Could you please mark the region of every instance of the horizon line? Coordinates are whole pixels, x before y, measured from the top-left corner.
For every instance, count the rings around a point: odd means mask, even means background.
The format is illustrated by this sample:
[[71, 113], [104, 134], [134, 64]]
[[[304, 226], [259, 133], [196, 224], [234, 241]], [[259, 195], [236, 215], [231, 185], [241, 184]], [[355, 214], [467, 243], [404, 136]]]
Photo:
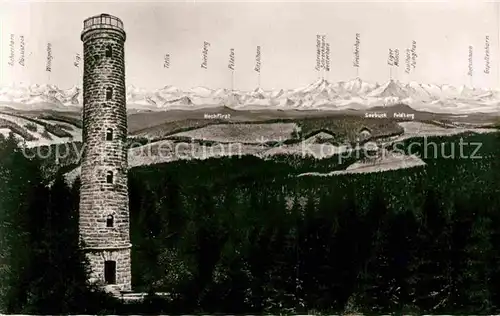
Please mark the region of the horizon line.
[[[475, 89], [500, 90], [500, 87], [480, 86], [464, 83], [460, 85], [455, 85], [448, 83], [425, 82], [421, 82], [414, 80], [409, 80], [411, 81], [390, 78], [385, 81], [370, 81], [364, 80], [359, 76], [354, 77], [354, 78], [342, 80], [331, 80], [324, 78], [319, 78], [305, 85], [293, 88], [276, 87], [268, 88], [263, 88], [262, 85], [257, 85], [253, 88], [247, 89], [239, 89], [228, 87], [218, 87], [214, 88], [206, 86], [200, 85], [191, 86], [191, 87], [183, 89], [173, 84], [168, 84], [153, 88], [147, 88], [132, 83], [126, 84], [126, 88], [131, 87], [143, 89], [147, 91], [161, 90], [166, 87], [174, 87], [180, 89], [181, 91], [185, 91], [196, 88], [205, 88], [211, 90], [226, 89], [236, 91], [252, 91], [257, 89], [261, 89], [265, 91], [281, 89], [286, 90], [292, 90], [303, 87], [309, 86], [317, 82], [340, 83], [344, 83], [354, 81], [358, 79], [366, 83], [371, 84], [382, 85], [390, 82], [394, 82], [406, 84], [415, 83], [422, 85], [422, 84], [439, 86], [464, 87]], [[80, 87], [84, 84], [74, 84], [66, 88], [61, 88], [64, 87], [54, 83], [43, 83], [20, 81], [15, 82], [5, 83], [0, 83], [0, 87], [8, 87], [15, 86], [28, 87], [36, 85], [45, 85], [54, 86], [61, 90], [68, 90], [76, 87]]]

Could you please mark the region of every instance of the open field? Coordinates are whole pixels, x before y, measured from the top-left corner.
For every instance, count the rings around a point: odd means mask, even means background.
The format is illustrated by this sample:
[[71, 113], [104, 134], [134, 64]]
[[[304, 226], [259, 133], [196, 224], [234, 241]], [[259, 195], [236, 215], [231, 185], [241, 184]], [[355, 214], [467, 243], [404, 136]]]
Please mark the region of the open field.
[[69, 123], [58, 121], [54, 121], [47, 119], [40, 119], [29, 116], [23, 116], [19, 114], [10, 114], [0, 112], [0, 128], [2, 128], [2, 135], [7, 136], [12, 131], [20, 141], [25, 141], [25, 147], [34, 147], [55, 144], [59, 144], [68, 142], [81, 140], [81, 130], [76, 126]]
[[[295, 157], [300, 160], [308, 157], [321, 160], [330, 159], [356, 151], [358, 146], [370, 141], [380, 147], [389, 148], [396, 143], [417, 137], [448, 136], [467, 133], [484, 133], [495, 132], [495, 128], [485, 128], [498, 120], [493, 116], [478, 115], [456, 116], [419, 112], [402, 105], [388, 108], [374, 108], [373, 111], [386, 111], [388, 116], [399, 111], [406, 111], [415, 115], [415, 120], [405, 120], [389, 118], [364, 118], [365, 111], [348, 110], [343, 112], [308, 110], [271, 111], [261, 110], [249, 110], [241, 111], [223, 107], [188, 111], [176, 110], [161, 112], [130, 112], [128, 116], [129, 128], [129, 141], [135, 145], [129, 152], [129, 164], [131, 168], [143, 165], [166, 163], [181, 160], [217, 158], [233, 155], [250, 155], [265, 159], [274, 159], [278, 157]], [[11, 131], [15, 133], [17, 138], [26, 141], [26, 147], [34, 147], [81, 141], [81, 122], [80, 113], [51, 111], [0, 112], [0, 133], [6, 136]], [[402, 163], [394, 160], [388, 161], [375, 161], [373, 167], [354, 168], [361, 172]], [[59, 163], [73, 165], [78, 163], [79, 152], [72, 152], [69, 159], [55, 160]], [[418, 163], [407, 157], [403, 159], [407, 166]], [[209, 115], [219, 114], [216, 119], [203, 117]], [[80, 144], [74, 150], [71, 146], [70, 151], [80, 150]]]
[[[161, 139], [171, 134], [214, 124], [228, 123], [285, 121], [289, 120], [293, 122], [322, 119], [327, 118], [328, 121], [342, 121], [358, 119], [369, 123], [378, 119], [364, 119], [366, 113], [386, 113], [389, 120], [399, 122], [403, 120], [392, 117], [396, 113], [403, 113], [414, 114], [414, 121], [426, 121], [441, 124], [459, 125], [468, 124], [476, 127], [500, 122], [499, 118], [491, 114], [480, 114], [482, 113], [463, 115], [440, 114], [418, 111], [402, 104], [389, 107], [377, 107], [365, 110], [348, 110], [340, 111], [287, 109], [289, 110], [267, 110], [263, 109], [255, 110], [238, 110], [227, 107], [211, 107], [192, 110], [173, 110], [158, 112], [132, 110], [128, 112], [128, 124], [129, 134], [136, 136], [154, 139]], [[81, 117], [81, 108], [77, 111], [58, 111], [49, 109], [43, 110], [27, 110], [23, 111], [2, 107], [1, 112], [5, 114], [16, 115], [31, 119], [40, 119], [50, 121], [52, 125], [56, 126], [58, 122], [70, 124], [80, 129], [82, 128]], [[206, 118], [205, 115], [219, 115], [219, 118]], [[304, 131], [309, 130], [307, 121], [304, 125]]]

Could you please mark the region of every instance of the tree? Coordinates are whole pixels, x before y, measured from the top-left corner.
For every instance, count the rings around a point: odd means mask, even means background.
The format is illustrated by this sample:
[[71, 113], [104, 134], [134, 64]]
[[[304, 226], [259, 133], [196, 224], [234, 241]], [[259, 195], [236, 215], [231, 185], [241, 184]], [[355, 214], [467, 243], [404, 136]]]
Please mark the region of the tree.
[[371, 239], [371, 249], [362, 266], [357, 279], [357, 288], [356, 292], [357, 300], [356, 305], [361, 307], [364, 312], [373, 313], [383, 313], [389, 310], [393, 311], [397, 304], [399, 290], [391, 268], [390, 238], [389, 233], [390, 223], [386, 217], [387, 209], [386, 203], [383, 196], [380, 192], [374, 192], [373, 197], [369, 205], [365, 223], [365, 230], [369, 234], [364, 236]]
[[[28, 313], [52, 314], [71, 313], [77, 311], [86, 312], [90, 306], [85, 303], [90, 291], [88, 282], [89, 270], [84, 254], [79, 246], [77, 197], [67, 185], [62, 174], [58, 174], [55, 180], [47, 193], [47, 202], [45, 206], [40, 205], [32, 211], [44, 214], [44, 218], [33, 232], [37, 236], [37, 240], [32, 240], [33, 259], [36, 265], [31, 269], [30, 300], [25, 308]], [[35, 213], [29, 215], [34, 218]]]
[[24, 154], [23, 150], [18, 147], [18, 143], [12, 132], [9, 137], [5, 138], [0, 134], [0, 249], [2, 249], [0, 257], [0, 311], [7, 313], [21, 313], [29, 300], [30, 276], [29, 272], [36, 263], [32, 260], [33, 254], [30, 245], [35, 236], [29, 233], [39, 224], [40, 214], [35, 217], [30, 217], [30, 214], [37, 210], [40, 205], [43, 209], [45, 194], [45, 189], [37, 160], [29, 160]]
[[425, 192], [425, 199], [421, 211], [422, 217], [417, 232], [416, 238], [417, 246], [412, 253], [409, 269], [410, 269], [411, 276], [408, 281], [410, 286], [414, 289], [410, 294], [415, 305], [424, 313], [431, 313], [446, 312], [449, 306], [453, 290], [452, 270], [451, 265], [452, 261], [451, 250], [452, 227], [446, 212], [443, 202], [439, 197], [435, 190], [430, 189]]
[[2, 249], [0, 265], [0, 299], [2, 312], [13, 313], [55, 314], [97, 312], [96, 306], [87, 283], [88, 270], [85, 257], [78, 247], [78, 191], [69, 189], [64, 181], [62, 173], [58, 174], [52, 183], [45, 181], [37, 158], [28, 158], [12, 136], [6, 140], [0, 136], [0, 217], [0, 245]]
[[482, 198], [474, 194], [470, 194], [455, 203], [453, 244], [454, 252], [453, 261], [455, 286], [451, 302], [452, 307], [454, 312], [461, 313], [490, 313], [493, 304], [489, 284], [493, 272], [490, 265], [493, 255], [492, 251], [493, 247], [491, 240], [492, 236], [492, 222], [487, 205], [474, 203]]

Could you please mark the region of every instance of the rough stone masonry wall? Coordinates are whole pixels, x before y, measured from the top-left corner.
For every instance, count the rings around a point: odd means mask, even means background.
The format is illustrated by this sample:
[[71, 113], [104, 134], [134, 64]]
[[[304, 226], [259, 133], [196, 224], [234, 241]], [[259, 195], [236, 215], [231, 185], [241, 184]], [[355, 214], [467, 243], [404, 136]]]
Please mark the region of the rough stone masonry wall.
[[[123, 290], [131, 290], [131, 270], [129, 228], [129, 213], [127, 179], [127, 152], [125, 146], [127, 134], [124, 47], [125, 35], [119, 31], [107, 30], [91, 30], [82, 37], [84, 44], [84, 70], [83, 89], [84, 93], [83, 122], [83, 135], [84, 149], [81, 167], [80, 210], [80, 237], [87, 248], [86, 255], [90, 263], [92, 274], [100, 280], [104, 281], [104, 261], [109, 260], [116, 261], [116, 284]], [[106, 220], [109, 214], [114, 216], [114, 227], [110, 228], [106, 227]], [[113, 129], [113, 141], [106, 140], [107, 128]], [[112, 100], [106, 100], [106, 88], [113, 88]], [[113, 183], [108, 184], [106, 180], [108, 170], [113, 172]], [[106, 57], [106, 50], [109, 45], [112, 49], [112, 57]], [[95, 249], [100, 247], [109, 249]]]
[[[125, 143], [127, 135], [124, 48], [124, 36], [120, 32], [111, 30], [93, 30], [84, 35], [83, 39], [84, 43], [83, 114], [83, 140], [85, 148], [83, 153], [81, 169], [80, 208], [80, 235], [87, 247], [117, 247], [129, 245], [129, 215], [127, 177], [127, 154]], [[106, 228], [106, 219], [108, 215], [114, 215], [114, 228]], [[106, 141], [106, 131], [109, 127], [113, 129], [113, 141]], [[113, 172], [113, 184], [106, 183], [106, 174], [109, 170]], [[106, 90], [110, 86], [113, 90], [112, 100], [106, 100]], [[112, 49], [112, 57], [106, 57], [106, 48], [109, 44]]]
[[92, 273], [95, 278], [99, 280], [104, 280], [104, 262], [108, 260], [112, 261], [116, 261], [116, 285], [120, 287], [122, 291], [131, 291], [131, 264], [130, 249], [120, 249], [122, 250], [102, 251], [91, 251], [86, 253], [86, 255], [92, 268]]

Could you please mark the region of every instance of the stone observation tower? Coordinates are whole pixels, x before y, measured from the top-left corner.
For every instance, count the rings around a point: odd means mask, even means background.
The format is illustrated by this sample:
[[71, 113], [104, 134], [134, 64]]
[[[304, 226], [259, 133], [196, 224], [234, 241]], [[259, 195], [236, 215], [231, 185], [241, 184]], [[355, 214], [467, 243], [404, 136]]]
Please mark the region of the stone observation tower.
[[83, 91], [83, 141], [84, 147], [81, 165], [81, 179], [79, 215], [79, 231], [84, 250], [91, 266], [93, 279], [105, 284], [107, 289], [113, 291], [131, 291], [131, 272], [129, 220], [129, 207], [127, 177], [127, 152], [125, 146], [127, 134], [124, 45], [126, 38], [122, 21], [116, 17], [106, 14], [102, 14], [85, 19], [81, 38], [83, 42], [84, 60]]

